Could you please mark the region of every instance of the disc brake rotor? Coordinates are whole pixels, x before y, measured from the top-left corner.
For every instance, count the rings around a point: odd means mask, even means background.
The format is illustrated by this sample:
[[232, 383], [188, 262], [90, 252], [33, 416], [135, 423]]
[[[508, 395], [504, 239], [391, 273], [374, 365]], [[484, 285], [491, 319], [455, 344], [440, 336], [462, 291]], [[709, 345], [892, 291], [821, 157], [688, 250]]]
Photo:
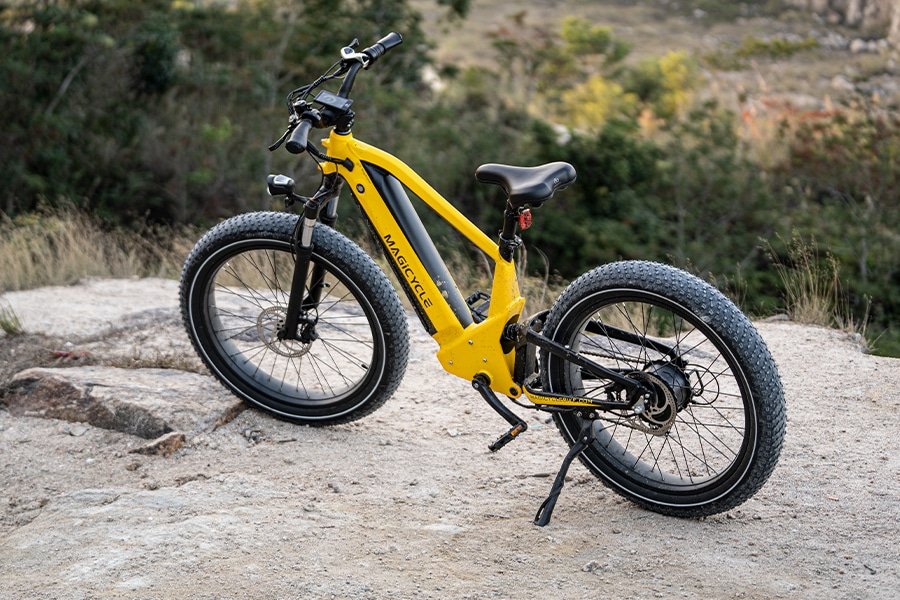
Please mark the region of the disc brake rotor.
[[304, 343], [297, 340], [284, 340], [278, 338], [278, 331], [283, 325], [287, 311], [281, 306], [272, 306], [265, 309], [258, 315], [256, 327], [259, 338], [267, 348], [276, 354], [284, 357], [293, 358], [301, 357], [309, 352], [312, 342]]
[[658, 436], [666, 435], [675, 422], [677, 414], [677, 407], [674, 395], [662, 379], [653, 374], [641, 371], [628, 374], [633, 378], [642, 380], [651, 386], [654, 392], [653, 396], [645, 403], [644, 410], [639, 414], [631, 416], [625, 420], [628, 425], [640, 431]]

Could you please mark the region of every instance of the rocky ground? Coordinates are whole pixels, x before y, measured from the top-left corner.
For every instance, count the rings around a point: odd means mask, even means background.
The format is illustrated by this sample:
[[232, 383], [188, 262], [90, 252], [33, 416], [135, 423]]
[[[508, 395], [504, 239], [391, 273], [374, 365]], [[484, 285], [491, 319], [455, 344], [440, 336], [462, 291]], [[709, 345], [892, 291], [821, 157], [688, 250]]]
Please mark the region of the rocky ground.
[[[738, 509], [705, 520], [678, 520], [643, 511], [607, 490], [580, 465], [574, 465], [551, 525], [542, 529], [530, 523], [567, 448], [553, 427], [538, 415], [531, 415], [529, 432], [494, 456], [485, 449], [505, 424], [476, 397], [469, 384], [440, 372], [431, 339], [412, 321], [413, 353], [404, 384], [384, 407], [359, 423], [329, 428], [300, 427], [279, 421], [237, 402], [202, 372], [178, 323], [175, 282], [160, 280], [98, 280], [75, 286], [5, 294], [28, 332], [16, 338], [0, 338], [0, 380], [8, 389], [0, 414], [0, 598], [228, 598], [261, 597], [340, 598], [664, 598], [896, 598], [900, 592], [897, 524], [900, 520], [900, 438], [896, 435], [900, 402], [900, 361], [863, 354], [854, 339], [838, 332], [779, 321], [757, 323], [780, 367], [788, 402], [788, 432], [781, 463], [762, 492]], [[150, 439], [166, 427], [183, 433], [155, 448]]]

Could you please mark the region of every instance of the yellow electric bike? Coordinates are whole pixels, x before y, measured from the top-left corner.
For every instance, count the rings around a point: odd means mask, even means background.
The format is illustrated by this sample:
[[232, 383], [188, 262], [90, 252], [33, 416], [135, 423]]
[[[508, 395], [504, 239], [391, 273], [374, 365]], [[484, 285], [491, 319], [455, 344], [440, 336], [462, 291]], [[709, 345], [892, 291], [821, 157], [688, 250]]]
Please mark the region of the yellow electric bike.
[[[293, 180], [280, 174], [268, 176], [268, 193], [302, 206], [302, 214], [259, 212], [229, 218], [205, 234], [186, 259], [179, 294], [185, 326], [196, 350], [214, 376], [241, 398], [283, 418], [309, 425], [351, 422], [372, 412], [391, 396], [404, 375], [409, 349], [407, 317], [389, 280], [364, 251], [334, 229], [339, 196], [346, 183], [423, 326], [439, 345], [437, 357], [444, 370], [468, 382], [511, 427], [489, 447], [496, 452], [526, 430], [528, 425], [499, 399], [503, 397], [523, 408], [550, 412], [570, 449], [534, 523], [548, 524], [569, 465], [575, 457], [612, 489], [648, 509], [675, 516], [704, 516], [730, 509], [752, 496], [773, 472], [781, 450], [785, 426], [785, 405], [778, 371], [764, 343], [746, 317], [716, 289], [686, 272], [654, 262], [626, 261], [600, 266], [572, 282], [549, 310], [526, 317], [514, 266], [520, 231], [531, 225], [531, 212], [575, 180], [574, 167], [562, 161], [533, 167], [484, 164], [474, 174], [479, 181], [500, 186], [507, 196], [502, 227], [496, 240], [486, 235], [402, 161], [353, 137], [352, 89], [356, 76], [403, 40], [393, 32], [360, 53], [353, 42], [324, 75], [288, 94], [289, 128], [271, 148], [314, 157], [323, 176], [319, 190], [309, 198], [296, 194]], [[407, 191], [425, 203], [494, 263], [492, 288], [464, 298], [413, 207]], [[307, 139], [312, 128], [329, 130], [323, 151]], [[338, 93], [318, 88], [332, 79], [342, 81]]]

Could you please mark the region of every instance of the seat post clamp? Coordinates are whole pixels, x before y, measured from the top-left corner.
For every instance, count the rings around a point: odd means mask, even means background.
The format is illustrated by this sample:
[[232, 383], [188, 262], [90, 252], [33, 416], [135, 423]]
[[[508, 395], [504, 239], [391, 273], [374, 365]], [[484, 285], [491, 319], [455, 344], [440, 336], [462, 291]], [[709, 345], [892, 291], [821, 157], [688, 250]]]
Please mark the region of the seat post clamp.
[[502, 258], [507, 261], [511, 261], [517, 248], [521, 246], [523, 242], [519, 236], [514, 234], [512, 238], [510, 239], [505, 238], [501, 233], [499, 237], [500, 242], [499, 245], [499, 253]]

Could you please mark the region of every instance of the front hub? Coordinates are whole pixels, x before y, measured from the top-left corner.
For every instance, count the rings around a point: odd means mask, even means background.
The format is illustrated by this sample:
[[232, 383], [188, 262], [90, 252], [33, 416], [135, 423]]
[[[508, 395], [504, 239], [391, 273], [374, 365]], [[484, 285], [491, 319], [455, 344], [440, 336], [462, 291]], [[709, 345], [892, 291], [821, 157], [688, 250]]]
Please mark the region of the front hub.
[[[260, 341], [270, 350], [278, 355], [290, 358], [295, 358], [308, 354], [312, 341], [317, 337], [314, 330], [314, 323], [304, 326], [301, 318], [301, 324], [298, 328], [298, 340], [282, 339], [281, 335], [287, 310], [281, 306], [272, 306], [261, 311], [257, 318], [256, 327]], [[312, 330], [312, 334], [306, 334], [307, 340], [302, 339], [308, 329]]]

